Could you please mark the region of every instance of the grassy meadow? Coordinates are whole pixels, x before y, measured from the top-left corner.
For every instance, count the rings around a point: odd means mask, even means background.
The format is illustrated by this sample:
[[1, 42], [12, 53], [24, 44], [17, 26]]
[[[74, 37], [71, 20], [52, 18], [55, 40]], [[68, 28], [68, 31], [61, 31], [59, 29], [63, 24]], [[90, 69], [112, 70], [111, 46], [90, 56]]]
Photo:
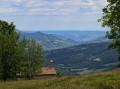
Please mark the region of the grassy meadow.
[[120, 69], [115, 70], [106, 72], [104, 72], [98, 73], [86, 75], [80, 76], [73, 76], [67, 77], [55, 78], [45, 79], [27, 80], [11, 81], [3, 82], [2, 80], [0, 83], [0, 89], [120, 89]]

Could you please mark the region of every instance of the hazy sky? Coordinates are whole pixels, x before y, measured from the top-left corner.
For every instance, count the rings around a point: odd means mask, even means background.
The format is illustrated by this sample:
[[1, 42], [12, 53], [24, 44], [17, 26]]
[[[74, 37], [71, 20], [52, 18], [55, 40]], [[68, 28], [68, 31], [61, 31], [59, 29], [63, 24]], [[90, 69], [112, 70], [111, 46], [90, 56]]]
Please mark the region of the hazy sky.
[[98, 19], [102, 16], [102, 8], [106, 6], [107, 4], [107, 0], [0, 0], [0, 19], [3, 20], [10, 22], [14, 22], [14, 25], [15, 23], [17, 29], [24, 30], [99, 30], [104, 29], [101, 27], [101, 23], [98, 23], [97, 20]]

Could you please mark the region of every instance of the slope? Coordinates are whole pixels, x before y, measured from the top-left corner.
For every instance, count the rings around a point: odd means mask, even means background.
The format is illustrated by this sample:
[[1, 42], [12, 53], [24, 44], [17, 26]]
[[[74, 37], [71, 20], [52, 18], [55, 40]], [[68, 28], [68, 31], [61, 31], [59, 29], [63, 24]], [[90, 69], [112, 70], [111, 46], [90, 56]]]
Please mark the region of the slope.
[[64, 77], [58, 78], [44, 79], [38, 80], [40, 79], [34, 80], [24, 80], [18, 81], [4, 82], [0, 82], [0, 89], [120, 89], [120, 70], [118, 69], [119, 70], [115, 70], [106, 72], [98, 73], [90, 75], [78, 76]]
[[118, 58], [118, 53], [114, 50], [108, 50], [107, 46], [109, 46], [107, 45], [111, 43], [109, 42], [98, 42], [100, 43], [95, 43], [83, 44], [76, 46], [74, 46], [62, 49], [50, 51], [46, 52], [46, 56], [48, 60], [46, 61], [49, 61], [49, 59], [53, 59], [55, 64], [55, 67], [61, 70], [66, 70], [69, 72], [65, 75], [68, 75], [70, 71], [73, 74], [78, 74], [78, 75], [90, 73], [95, 72], [109, 70], [117, 68]]
[[24, 35], [26, 38], [31, 40], [32, 39], [36, 40], [38, 44], [42, 45], [45, 51], [46, 50], [50, 50], [63, 48], [68, 47], [73, 45], [73, 44], [64, 40], [51, 35], [45, 34], [40, 32], [32, 33], [27, 33], [21, 32], [21, 34], [20, 41], [23, 37]]

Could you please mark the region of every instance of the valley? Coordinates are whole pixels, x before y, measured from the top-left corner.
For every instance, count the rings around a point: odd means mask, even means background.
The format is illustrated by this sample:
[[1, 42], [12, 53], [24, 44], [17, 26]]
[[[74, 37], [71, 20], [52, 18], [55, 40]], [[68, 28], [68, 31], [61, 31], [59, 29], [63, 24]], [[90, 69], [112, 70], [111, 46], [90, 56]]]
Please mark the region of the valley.
[[66, 48], [62, 49], [55, 50], [46, 52], [46, 57], [48, 62], [50, 58], [54, 60], [54, 64], [56, 68], [57, 69], [59, 70], [57, 71], [63, 71], [63, 73], [61, 72], [63, 75], [79, 75], [91, 73], [104, 71], [109, 70], [115, 69], [117, 68], [118, 60], [118, 55], [116, 51], [114, 50], [108, 50], [108, 47], [107, 46], [111, 43], [109, 42], [101, 42], [97, 43], [91, 43], [83, 44], [79, 45]]
[[74, 45], [72, 43], [65, 41], [67, 40], [61, 39], [52, 35], [46, 34], [40, 32], [30, 33], [21, 32], [20, 31], [21, 35], [20, 39], [21, 41], [24, 36], [28, 39], [32, 40], [32, 39], [36, 40], [37, 44], [39, 44], [43, 46], [44, 50], [51, 50], [63, 48], [68, 47]]
[[42, 45], [45, 51], [46, 50], [52, 50], [64, 48], [69, 47], [75, 45], [83, 44], [84, 43], [88, 43], [101, 40], [104, 39], [105, 39], [105, 33], [107, 32], [103, 31], [45, 31], [31, 32], [27, 31], [29, 32], [23, 32], [19, 30], [16, 31], [21, 33], [21, 38], [19, 39], [22, 39], [24, 35], [27, 39], [34, 39], [38, 42], [37, 43]]
[[116, 51], [114, 50], [108, 50], [108, 45], [112, 42], [105, 38], [105, 32], [103, 31], [43, 31], [41, 32], [29, 33], [21, 32], [21, 37], [25, 36], [28, 39], [35, 39], [37, 42], [37, 44], [41, 44], [43, 47], [45, 51], [46, 57], [46, 65], [49, 65], [49, 61], [52, 59], [54, 61], [54, 65], [58, 73], [59, 72], [65, 76], [76, 75], [80, 75], [92, 73], [98, 72], [115, 69], [117, 68], [118, 60], [118, 55]]

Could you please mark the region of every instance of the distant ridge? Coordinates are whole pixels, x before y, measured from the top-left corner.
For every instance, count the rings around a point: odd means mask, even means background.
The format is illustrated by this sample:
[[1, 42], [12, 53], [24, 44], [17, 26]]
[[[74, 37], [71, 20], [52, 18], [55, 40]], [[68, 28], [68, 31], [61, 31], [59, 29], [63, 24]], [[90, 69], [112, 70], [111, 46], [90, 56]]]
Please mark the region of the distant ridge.
[[104, 31], [82, 31], [74, 30], [76, 31], [72, 30], [70, 31], [40, 31], [46, 34], [50, 34], [61, 37], [62, 38], [68, 41], [71, 40], [75, 45], [75, 43], [78, 44], [89, 42], [96, 40], [96, 39], [101, 37], [105, 37], [106, 32]]
[[28, 33], [18, 30], [16, 31], [19, 32], [20, 32], [22, 37], [19, 39], [21, 40], [23, 36], [24, 36], [29, 39], [35, 39], [39, 45], [40, 43], [44, 48], [46, 50], [50, 50], [59, 49], [72, 46], [75, 45], [79, 45], [79, 44], [92, 42], [97, 40], [101, 40], [102, 37], [105, 37], [105, 32], [103, 31], [45, 31], [39, 32], [41, 31], [36, 32], [32, 31], [33, 32]]
[[68, 47], [74, 45], [72, 43], [68, 42], [65, 40], [59, 38], [52, 35], [45, 34], [41, 32], [30, 33], [26, 33], [19, 30], [16, 30], [16, 31], [21, 33], [20, 41], [21, 39], [22, 41], [24, 35], [26, 38], [31, 40], [32, 39], [36, 40], [37, 44], [39, 44], [43, 46], [44, 50], [50, 50], [63, 48]]

